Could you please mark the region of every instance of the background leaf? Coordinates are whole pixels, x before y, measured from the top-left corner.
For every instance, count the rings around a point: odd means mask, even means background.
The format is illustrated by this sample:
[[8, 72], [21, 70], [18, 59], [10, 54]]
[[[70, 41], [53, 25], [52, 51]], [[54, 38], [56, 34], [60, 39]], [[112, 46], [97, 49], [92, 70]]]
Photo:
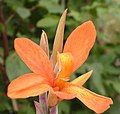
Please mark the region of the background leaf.
[[[37, 22], [37, 27], [45, 27], [43, 28], [47, 27], [50, 27], [55, 26], [58, 22], [58, 17], [56, 16], [51, 16], [53, 15], [49, 16], [46, 16], [46, 17], [42, 19]], [[53, 20], [53, 18], [54, 18], [54, 19]]]
[[24, 19], [29, 17], [30, 15], [30, 11], [26, 8], [22, 7], [18, 7], [16, 10], [16, 11], [20, 17]]
[[17, 77], [29, 72], [31, 71], [28, 69], [28, 68], [21, 60], [17, 55], [17, 54], [13, 52], [14, 53], [11, 53], [8, 57], [6, 61], [6, 69], [9, 80], [11, 81]]

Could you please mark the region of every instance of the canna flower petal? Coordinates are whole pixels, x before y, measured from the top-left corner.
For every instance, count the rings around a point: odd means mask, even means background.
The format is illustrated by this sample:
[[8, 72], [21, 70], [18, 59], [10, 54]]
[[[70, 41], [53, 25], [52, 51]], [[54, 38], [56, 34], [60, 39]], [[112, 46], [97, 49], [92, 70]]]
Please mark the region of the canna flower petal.
[[92, 70], [80, 76], [72, 81], [71, 83], [75, 85], [80, 87], [81, 86], [89, 79], [93, 71]]
[[57, 52], [60, 52], [61, 54], [63, 47], [63, 42], [64, 34], [65, 24], [67, 12], [67, 8], [63, 13], [58, 24], [58, 26], [56, 32], [55, 38], [54, 41], [52, 54], [50, 59], [53, 67], [53, 69], [57, 61]]
[[67, 99], [67, 100], [75, 98], [77, 96], [74, 94], [69, 93], [62, 91], [53, 91], [55, 92], [51, 92], [49, 93], [48, 102], [48, 106], [52, 107], [56, 105], [57, 104], [59, 104], [57, 103], [63, 100], [63, 99]]
[[73, 71], [77, 70], [78, 68], [79, 67], [85, 62], [88, 56], [90, 51], [94, 44], [96, 36], [96, 32], [94, 24], [90, 21], [88, 21], [79, 26], [71, 33], [66, 42], [64, 47], [64, 51], [62, 52], [70, 52], [72, 55], [74, 59], [74, 66]]
[[41, 47], [36, 44], [30, 40], [26, 38], [18, 38], [14, 40], [16, 41], [14, 42], [15, 44], [14, 46], [17, 53], [20, 57], [25, 63], [34, 73], [39, 74], [46, 76], [47, 79], [52, 81], [50, 82], [52, 83], [54, 76], [54, 74], [49, 60], [48, 57]]
[[56, 80], [57, 80], [61, 79], [59, 80], [69, 81], [70, 77], [71, 72], [72, 74], [73, 66], [73, 58], [71, 54], [72, 53], [63, 53], [59, 54], [58, 52], [58, 66], [59, 70], [57, 76], [56, 75]]
[[8, 89], [7, 95], [11, 98], [13, 99], [18, 98], [25, 98], [33, 96], [36, 96], [41, 94], [49, 90], [50, 90], [51, 86], [50, 88], [49, 82], [47, 82], [45, 78], [37, 74], [31, 73], [27, 74], [26, 74], [22, 76], [21, 76], [18, 78], [14, 80], [9, 84]]
[[68, 99], [66, 100], [72, 99], [76, 97], [76, 94], [74, 93], [68, 93], [64, 91], [55, 91], [57, 92], [53, 92], [61, 99]]
[[113, 102], [111, 98], [105, 97], [101, 95], [99, 95], [83, 87], [71, 86], [64, 88], [64, 92], [65, 91], [69, 93], [73, 93], [77, 95], [75, 96], [89, 108], [97, 113], [102, 113], [108, 109], [109, 107], [110, 109], [110, 104], [113, 104]]
[[43, 29], [42, 32], [40, 42], [40, 46], [45, 52], [49, 59], [49, 48], [48, 39], [47, 35]]

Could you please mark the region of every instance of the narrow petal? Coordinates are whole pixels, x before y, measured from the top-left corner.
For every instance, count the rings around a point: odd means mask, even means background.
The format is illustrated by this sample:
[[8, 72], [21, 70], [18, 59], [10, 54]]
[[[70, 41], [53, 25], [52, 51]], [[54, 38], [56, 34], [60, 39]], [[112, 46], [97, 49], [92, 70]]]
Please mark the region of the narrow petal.
[[45, 52], [48, 57], [49, 57], [49, 51], [48, 38], [46, 33], [44, 33], [46, 32], [42, 30], [42, 32], [40, 42], [40, 46]]
[[60, 80], [59, 79], [66, 81], [69, 81], [70, 77], [71, 72], [72, 74], [73, 66], [73, 58], [71, 54], [72, 53], [60, 53], [62, 54], [58, 54], [58, 65], [59, 69], [58, 73], [56, 77], [56, 80]]
[[57, 52], [61, 52], [60, 53], [62, 52], [63, 44], [64, 33], [65, 25], [66, 18], [67, 12], [67, 8], [63, 13], [60, 19], [57, 29], [54, 41], [53, 47], [53, 51], [51, 57], [51, 63], [53, 64], [53, 68], [54, 67], [57, 61]]
[[39, 96], [39, 103], [43, 110], [44, 110], [44, 114], [47, 114], [48, 108], [48, 104], [47, 95], [48, 97], [47, 93], [48, 92], [44, 93], [40, 95]]
[[80, 87], [80, 88], [76, 86], [69, 86], [71, 87], [64, 88], [64, 91], [71, 93], [76, 93], [76, 97], [82, 102], [89, 108], [97, 113], [102, 113], [108, 109], [109, 107], [110, 109], [110, 104], [113, 104], [113, 102], [111, 98], [105, 97], [101, 95], [95, 94], [97, 93], [92, 92], [89, 90], [83, 87]]
[[73, 71], [77, 70], [78, 68], [79, 67], [85, 62], [88, 56], [90, 51], [94, 44], [96, 36], [96, 31], [94, 25], [91, 21], [88, 21], [79, 26], [71, 33], [66, 42], [64, 48], [64, 52], [70, 52], [74, 58], [74, 67]]
[[39, 103], [36, 101], [34, 101], [35, 108], [36, 110], [36, 114], [44, 114], [44, 112], [40, 104], [41, 103]]
[[72, 81], [71, 83], [77, 85], [75, 86], [79, 86], [79, 87], [83, 85], [90, 77], [93, 71], [92, 70], [80, 76]]
[[20, 57], [25, 63], [34, 73], [39, 74], [46, 76], [48, 77], [45, 77], [49, 80], [53, 80], [54, 74], [49, 60], [47, 55], [46, 54], [40, 46], [39, 46], [30, 40], [26, 38], [18, 38], [14, 40], [16, 41], [15, 42], [14, 46], [17, 53]]
[[50, 88], [51, 87], [47, 84], [50, 82], [47, 82], [45, 78], [44, 78], [39, 75], [32, 73], [28, 73], [30, 74], [26, 74], [22, 76], [21, 76], [18, 78], [14, 80], [10, 83], [8, 87], [8, 91], [7, 93], [8, 97], [13, 98], [13, 99], [16, 98], [25, 98], [33, 96], [36, 96], [41, 94], [49, 90]]

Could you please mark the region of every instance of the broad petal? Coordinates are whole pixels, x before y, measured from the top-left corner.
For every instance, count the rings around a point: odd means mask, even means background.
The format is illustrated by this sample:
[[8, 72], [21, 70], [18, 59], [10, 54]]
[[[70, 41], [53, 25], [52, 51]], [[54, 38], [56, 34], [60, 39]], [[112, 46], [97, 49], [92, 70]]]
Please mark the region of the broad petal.
[[19, 38], [15, 39], [15, 41], [14, 46], [17, 53], [20, 57], [25, 63], [34, 73], [39, 74], [46, 76], [48, 77], [45, 77], [49, 80], [53, 80], [54, 74], [49, 60], [48, 57], [41, 47], [30, 40], [26, 38]]
[[75, 86], [79, 86], [79, 87], [83, 85], [90, 77], [93, 71], [92, 70], [80, 76], [72, 81], [71, 83], [77, 85]]
[[88, 56], [90, 51], [94, 44], [96, 36], [96, 31], [94, 25], [91, 21], [88, 21], [79, 26], [71, 33], [66, 42], [64, 47], [64, 51], [62, 52], [70, 52], [74, 58], [74, 67], [73, 71], [77, 70], [78, 68], [79, 67], [85, 62]]
[[25, 98], [33, 96], [36, 96], [41, 94], [47, 91], [51, 88], [48, 84], [48, 83], [45, 78], [44, 78], [39, 75], [32, 73], [28, 73], [30, 74], [26, 74], [22, 76], [21, 76], [18, 78], [14, 80], [10, 83], [8, 87], [8, 91], [7, 93], [8, 97], [13, 98], [11, 99], [20, 98]]
[[55, 94], [61, 99], [68, 99], [66, 100], [72, 99], [76, 97], [76, 94], [72, 93], [68, 93], [64, 91], [56, 91]]
[[70, 93], [76, 93], [76, 97], [81, 101], [89, 108], [97, 113], [102, 113], [108, 109], [109, 107], [110, 109], [110, 104], [113, 104], [113, 102], [111, 98], [105, 97], [101, 95], [95, 94], [97, 93], [92, 92], [89, 90], [83, 87], [80, 87], [80, 88], [76, 86], [71, 86], [67, 88], [64, 88], [64, 91], [66, 91]]
[[71, 72], [72, 74], [73, 66], [73, 58], [71, 54], [72, 53], [60, 53], [62, 54], [58, 54], [58, 66], [59, 70], [57, 76], [56, 75], [56, 80], [60, 80], [69, 81], [70, 77]]

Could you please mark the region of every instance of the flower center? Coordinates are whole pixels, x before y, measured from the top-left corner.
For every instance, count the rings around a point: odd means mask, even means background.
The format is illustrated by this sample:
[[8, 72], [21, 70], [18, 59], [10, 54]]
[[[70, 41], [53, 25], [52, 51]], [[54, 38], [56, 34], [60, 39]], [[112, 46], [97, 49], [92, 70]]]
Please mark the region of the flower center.
[[52, 89], [55, 91], [59, 91], [61, 89], [57, 86]]

